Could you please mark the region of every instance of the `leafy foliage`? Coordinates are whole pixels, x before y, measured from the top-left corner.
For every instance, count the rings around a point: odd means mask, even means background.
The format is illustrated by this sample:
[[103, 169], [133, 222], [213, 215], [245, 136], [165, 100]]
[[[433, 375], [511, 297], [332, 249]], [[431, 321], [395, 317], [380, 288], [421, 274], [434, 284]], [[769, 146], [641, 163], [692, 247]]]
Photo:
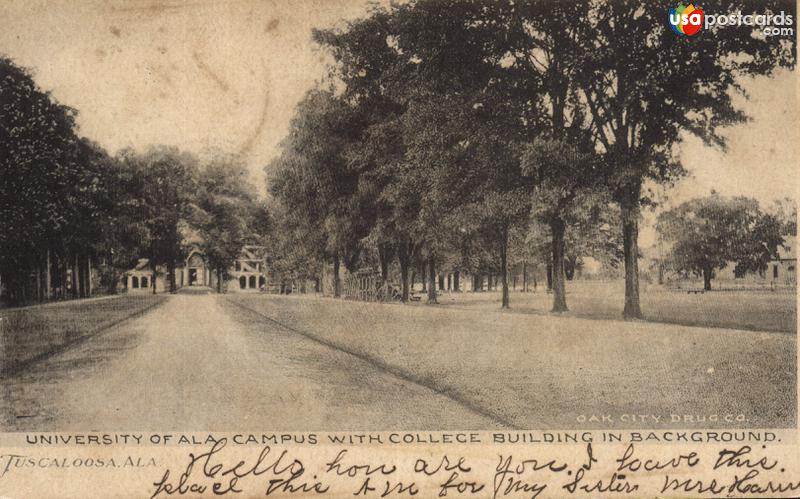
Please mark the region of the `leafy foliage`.
[[194, 210], [190, 216], [191, 225], [197, 229], [202, 241], [201, 246], [210, 268], [216, 272], [218, 291], [222, 293], [222, 283], [229, 277], [228, 273], [247, 242], [253, 242], [254, 237], [252, 220], [256, 217], [256, 195], [253, 188], [248, 182], [246, 166], [240, 157], [217, 153], [199, 170], [197, 191], [192, 195]]
[[671, 246], [669, 259], [674, 270], [703, 276], [705, 289], [710, 289], [715, 270], [725, 268], [729, 262], [736, 262], [739, 271], [764, 272], [769, 261], [777, 257], [778, 248], [784, 242], [781, 224], [774, 215], [762, 213], [756, 200], [743, 197], [725, 198], [713, 192], [711, 196], [690, 200], [669, 211], [663, 213], [658, 217], [657, 229], [662, 240]]

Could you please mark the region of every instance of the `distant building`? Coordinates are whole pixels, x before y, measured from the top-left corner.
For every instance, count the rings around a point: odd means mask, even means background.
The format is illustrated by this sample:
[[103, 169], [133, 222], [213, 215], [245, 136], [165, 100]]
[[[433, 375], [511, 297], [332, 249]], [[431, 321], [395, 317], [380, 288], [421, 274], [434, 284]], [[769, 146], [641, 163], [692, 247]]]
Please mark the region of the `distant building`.
[[[768, 262], [763, 272], [737, 271], [737, 263], [729, 260], [723, 269], [714, 269], [714, 281], [717, 286], [730, 287], [736, 289], [752, 287], [779, 286], [796, 286], [797, 282], [796, 273], [797, 260], [796, 251], [796, 238], [790, 235], [784, 237], [785, 243], [778, 246], [778, 257]], [[654, 245], [649, 247], [641, 249], [639, 267], [642, 276], [649, 274], [653, 282], [665, 283], [699, 279], [699, 276], [671, 271], [669, 262], [661, 260], [662, 249]]]
[[268, 273], [266, 271], [266, 251], [264, 247], [260, 246], [245, 246], [240, 255], [235, 261], [233, 267], [228, 273], [230, 277], [228, 288], [229, 291], [251, 291], [266, 290]]
[[[152, 287], [153, 270], [149, 267], [149, 259], [143, 258], [138, 260], [136, 266], [128, 271], [125, 276], [126, 282], [125, 288], [129, 291], [135, 291], [140, 290], [145, 291]], [[163, 269], [157, 267], [156, 272], [157, 276], [156, 283], [156, 290], [159, 292], [163, 291], [163, 282], [159, 282], [158, 276], [163, 276]]]
[[[223, 284], [223, 288], [230, 292], [254, 292], [267, 289], [269, 276], [266, 267], [266, 250], [263, 246], [248, 245], [243, 248], [241, 253], [227, 273], [227, 279]], [[193, 248], [183, 263], [177, 266], [175, 270], [175, 282], [176, 288], [189, 287], [217, 287], [217, 274], [209, 267], [205, 256], [199, 248]], [[137, 264], [125, 273], [125, 287], [130, 292], [152, 292], [154, 272], [147, 258], [138, 259]], [[155, 282], [156, 292], [163, 292], [169, 289], [168, 275], [164, 266], [158, 265], [155, 270]]]
[[793, 238], [787, 243], [778, 248], [778, 259], [774, 260], [770, 262], [765, 277], [769, 280], [777, 284], [781, 284], [796, 285], [797, 282], [796, 277], [796, 242]]
[[768, 263], [763, 273], [737, 271], [735, 261], [728, 262], [724, 269], [715, 269], [715, 281], [724, 282], [738, 286], [751, 284], [758, 285], [770, 285], [793, 286], [797, 285], [796, 270], [797, 261], [796, 250], [796, 239], [792, 236], [787, 236], [785, 244], [779, 246], [777, 258]]

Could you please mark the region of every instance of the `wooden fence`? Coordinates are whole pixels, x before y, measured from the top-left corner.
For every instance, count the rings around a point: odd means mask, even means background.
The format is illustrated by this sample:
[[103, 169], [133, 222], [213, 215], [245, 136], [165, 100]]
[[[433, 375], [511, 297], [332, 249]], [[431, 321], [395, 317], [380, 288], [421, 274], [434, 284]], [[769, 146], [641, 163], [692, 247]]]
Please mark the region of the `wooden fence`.
[[363, 271], [347, 275], [343, 281], [342, 286], [342, 297], [346, 299], [374, 302], [392, 301], [397, 299], [396, 292], [393, 287], [384, 281], [379, 273], [368, 271]]

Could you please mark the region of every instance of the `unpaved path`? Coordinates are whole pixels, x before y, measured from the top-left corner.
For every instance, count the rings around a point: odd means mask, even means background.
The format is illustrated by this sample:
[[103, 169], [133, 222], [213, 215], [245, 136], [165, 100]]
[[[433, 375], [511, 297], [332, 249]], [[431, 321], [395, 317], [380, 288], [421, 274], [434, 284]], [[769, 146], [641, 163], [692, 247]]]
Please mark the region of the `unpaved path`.
[[267, 323], [250, 323], [234, 320], [217, 295], [177, 295], [145, 315], [122, 324], [78, 346], [37, 365], [17, 377], [2, 381], [3, 415], [0, 425], [5, 431], [46, 430], [301, 430], [483, 428], [498, 427], [498, 423], [446, 396], [392, 374], [360, 358], [313, 341]]

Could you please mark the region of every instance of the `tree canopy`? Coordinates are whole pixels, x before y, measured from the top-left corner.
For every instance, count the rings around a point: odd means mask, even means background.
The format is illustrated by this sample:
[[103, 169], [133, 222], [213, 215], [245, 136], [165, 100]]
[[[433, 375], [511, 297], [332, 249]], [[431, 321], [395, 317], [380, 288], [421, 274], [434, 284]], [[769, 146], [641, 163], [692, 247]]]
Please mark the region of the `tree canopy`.
[[737, 273], [752, 272], [763, 273], [769, 261], [778, 258], [778, 247], [784, 244], [783, 227], [774, 215], [762, 212], [756, 199], [742, 197], [726, 198], [716, 193], [706, 197], [693, 199], [659, 215], [657, 225], [659, 236], [669, 247], [669, 262], [674, 271], [692, 273], [703, 277], [705, 290], [711, 290], [711, 283], [716, 271], [734, 263]]

